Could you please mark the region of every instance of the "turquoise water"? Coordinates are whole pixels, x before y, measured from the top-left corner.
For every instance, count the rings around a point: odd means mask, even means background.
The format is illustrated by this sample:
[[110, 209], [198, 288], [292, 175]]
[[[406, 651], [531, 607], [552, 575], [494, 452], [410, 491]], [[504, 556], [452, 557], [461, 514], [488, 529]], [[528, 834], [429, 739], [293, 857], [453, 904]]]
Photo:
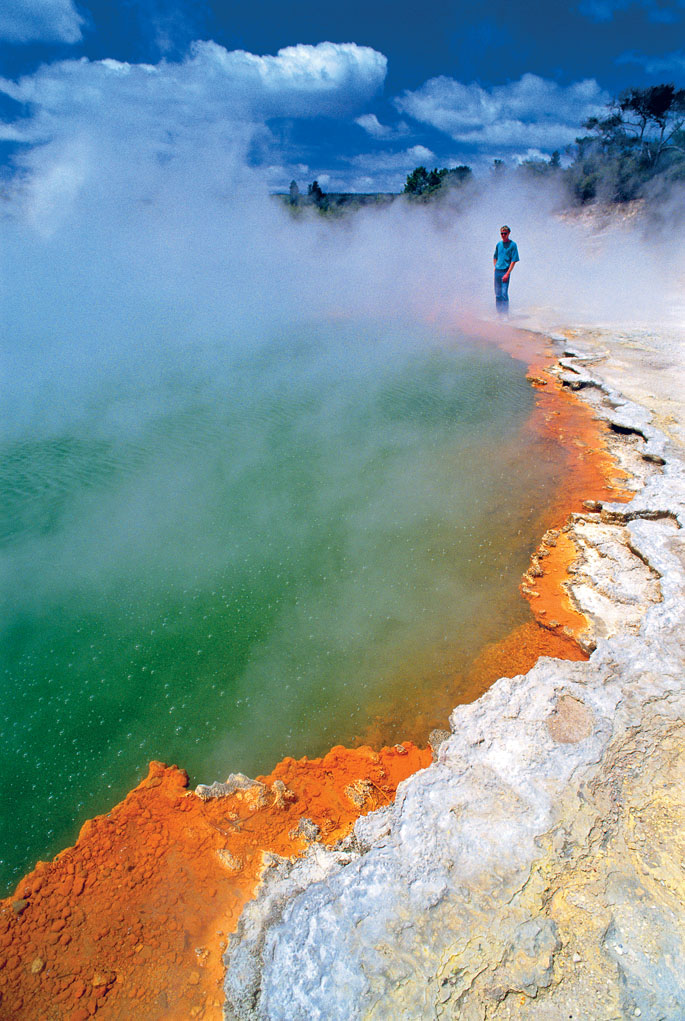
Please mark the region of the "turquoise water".
[[2, 885], [72, 841], [84, 819], [108, 808], [140, 779], [152, 758], [185, 766], [194, 782], [222, 779], [231, 771], [264, 772], [285, 755], [314, 755], [365, 734], [373, 708], [391, 701], [409, 715], [444, 685], [448, 674], [522, 619], [527, 612], [516, 588], [536, 540], [531, 523], [553, 487], [554, 464], [539, 461], [526, 425], [534, 402], [523, 364], [471, 337], [390, 322], [326, 323], [274, 329], [257, 341], [222, 337], [158, 347], [153, 365], [148, 351], [99, 365], [96, 356], [24, 387], [25, 414], [11, 416], [2, 445], [3, 689], [0, 740], [4, 778], [0, 801]]

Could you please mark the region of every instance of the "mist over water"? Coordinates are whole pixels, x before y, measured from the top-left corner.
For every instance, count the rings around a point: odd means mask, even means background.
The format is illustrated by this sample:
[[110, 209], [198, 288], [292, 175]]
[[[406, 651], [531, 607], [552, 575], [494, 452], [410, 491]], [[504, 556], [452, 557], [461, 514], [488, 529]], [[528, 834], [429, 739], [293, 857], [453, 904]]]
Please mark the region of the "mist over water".
[[79, 379], [79, 407], [46, 408], [45, 421], [13, 422], [2, 447], [5, 699], [0, 739], [14, 782], [2, 791], [5, 876], [74, 839], [74, 826], [121, 798], [154, 758], [182, 763], [198, 782], [239, 770], [253, 774], [268, 770], [282, 755], [318, 754], [365, 731], [371, 703], [404, 696], [408, 706], [425, 698], [488, 639], [500, 636], [525, 613], [515, 591], [534, 537], [526, 528], [552, 480], [531, 468], [510, 479], [533, 400], [520, 363], [463, 335], [381, 320], [281, 324], [250, 345], [239, 335], [174, 346], [154, 377], [145, 368], [147, 353], [115, 371]]
[[[1, 436], [3, 706], [0, 737], [6, 782], [1, 790], [4, 882], [74, 839], [81, 822], [122, 798], [154, 757], [186, 767], [196, 782], [222, 778], [230, 771], [265, 772], [283, 755], [313, 755], [363, 734], [373, 711], [388, 701], [410, 715], [486, 642], [501, 637], [527, 614], [516, 587], [538, 538], [532, 526], [564, 468], [561, 452], [538, 447], [525, 426], [534, 402], [521, 365], [459, 325], [462, 316], [490, 314], [492, 253], [500, 222], [510, 222], [523, 259], [511, 287], [512, 305], [595, 315], [656, 314], [668, 276], [659, 243], [646, 243], [625, 223], [599, 238], [555, 216], [557, 197], [534, 188], [482, 188], [438, 207], [393, 206], [340, 221], [292, 220], [247, 172], [243, 156], [221, 163], [219, 147], [165, 162], [138, 141], [135, 155], [106, 144], [37, 148], [2, 217], [2, 360], [5, 377]], [[640, 281], [614, 271], [621, 245], [640, 258]]]

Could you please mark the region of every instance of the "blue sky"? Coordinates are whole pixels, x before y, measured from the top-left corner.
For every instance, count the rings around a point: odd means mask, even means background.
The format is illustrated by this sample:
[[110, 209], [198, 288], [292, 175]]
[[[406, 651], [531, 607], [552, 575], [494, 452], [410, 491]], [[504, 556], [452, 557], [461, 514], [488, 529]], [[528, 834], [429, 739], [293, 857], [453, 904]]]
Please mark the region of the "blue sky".
[[159, 164], [183, 154], [227, 160], [227, 167], [247, 167], [263, 188], [285, 188], [294, 176], [302, 187], [316, 177], [327, 190], [400, 190], [408, 172], [418, 164], [449, 166], [466, 163], [482, 174], [496, 157], [511, 163], [561, 150], [574, 140], [584, 119], [603, 110], [609, 98], [627, 86], [669, 81], [685, 86], [685, 0], [584, 0], [513, 5], [505, 0], [416, 3], [350, 0], [336, 9], [310, 0], [293, 5], [263, 0], [232, 5], [218, 0], [92, 0], [4, 0], [0, 14], [0, 141], [6, 175], [18, 172], [76, 178], [96, 152], [126, 152], [130, 163], [142, 152]]

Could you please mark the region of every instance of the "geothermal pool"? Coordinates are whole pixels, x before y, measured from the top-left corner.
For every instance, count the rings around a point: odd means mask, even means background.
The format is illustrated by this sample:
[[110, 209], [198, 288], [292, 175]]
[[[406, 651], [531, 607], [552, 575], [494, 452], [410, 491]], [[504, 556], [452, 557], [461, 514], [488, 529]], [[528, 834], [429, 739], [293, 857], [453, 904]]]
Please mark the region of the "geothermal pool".
[[522, 363], [474, 336], [385, 320], [272, 326], [260, 337], [187, 338], [115, 359], [92, 357], [24, 381], [22, 413], [8, 415], [2, 443], [3, 528], [3, 705], [0, 738], [4, 768], [0, 823], [3, 890], [36, 862], [72, 842], [85, 819], [114, 805], [144, 774], [150, 758], [184, 766], [194, 782], [222, 779], [231, 771], [266, 772], [283, 756], [321, 755], [333, 744], [360, 741], [373, 729], [388, 743], [406, 736], [407, 721], [436, 725], [429, 710], [485, 645], [501, 638], [530, 615], [516, 588], [539, 537], [539, 510], [550, 500], [563, 456], [528, 428], [534, 397]]

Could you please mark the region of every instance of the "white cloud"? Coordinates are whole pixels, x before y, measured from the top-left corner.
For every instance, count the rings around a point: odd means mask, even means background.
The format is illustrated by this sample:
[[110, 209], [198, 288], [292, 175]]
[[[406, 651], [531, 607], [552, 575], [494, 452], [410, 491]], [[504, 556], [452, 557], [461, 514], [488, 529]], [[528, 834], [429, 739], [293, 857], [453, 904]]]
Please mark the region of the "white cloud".
[[373, 49], [350, 44], [321, 43], [315, 46], [301, 45], [281, 49], [276, 56], [258, 56], [242, 51], [230, 51], [213, 42], [195, 42], [187, 58], [180, 63], [130, 64], [108, 59], [92, 62], [85, 58], [42, 66], [36, 73], [17, 82], [0, 81], [0, 89], [20, 102], [31, 104], [36, 112], [34, 125], [49, 118], [53, 126], [78, 118], [106, 117], [111, 123], [163, 116], [162, 128], [176, 127], [194, 117], [202, 121], [225, 116], [246, 117], [344, 115], [370, 99], [383, 84], [387, 66], [387, 58]]
[[374, 171], [402, 170], [406, 168], [406, 173], [422, 164], [434, 164], [436, 157], [432, 151], [423, 145], [416, 145], [398, 152], [385, 151], [373, 154], [359, 154], [353, 157], [349, 161], [352, 166], [365, 167]]
[[382, 87], [387, 71], [387, 58], [375, 50], [352, 43], [340, 44], [324, 42], [314, 46], [301, 44], [281, 49], [276, 56], [258, 56], [242, 51], [229, 52], [214, 42], [200, 42], [193, 45], [193, 61], [203, 76], [207, 74], [220, 88], [232, 92], [235, 99], [268, 115], [343, 115], [371, 98]]
[[273, 140], [265, 123], [272, 117], [347, 116], [358, 111], [383, 85], [387, 64], [386, 57], [370, 48], [349, 44], [296, 45], [279, 51], [275, 56], [258, 56], [242, 51], [230, 52], [213, 42], [195, 42], [185, 60], [177, 63], [131, 64], [109, 59], [93, 62], [83, 58], [46, 65], [16, 82], [0, 80], [0, 90], [25, 106], [30, 115], [0, 127], [0, 134], [25, 142], [24, 167], [28, 172], [29, 183], [42, 219], [53, 195], [53, 208], [59, 209], [58, 194], [72, 202], [91, 179], [102, 190], [120, 185], [139, 194], [158, 186], [161, 166], [185, 164], [206, 180], [214, 173], [217, 181], [235, 181], [244, 173], [249, 148], [256, 145], [265, 168], [273, 163]]
[[399, 151], [383, 150], [379, 152], [358, 154], [345, 160], [352, 171], [351, 176], [346, 176], [347, 183], [343, 190], [364, 191], [402, 191], [408, 173], [421, 164], [432, 169], [436, 165], [444, 165], [432, 150], [422, 145], [416, 145]]
[[365, 114], [355, 119], [355, 123], [361, 127], [374, 138], [387, 138], [392, 135], [393, 129], [385, 125], [381, 124], [375, 114]]
[[24, 133], [21, 129], [14, 125], [0, 122], [0, 140], [7, 142], [20, 142], [24, 140]]
[[0, 38], [13, 43], [44, 42], [59, 42], [73, 44], [81, 40], [83, 20], [77, 11], [72, 0], [4, 0], [0, 9]]
[[407, 150], [406, 153], [412, 160], [425, 161], [429, 162], [435, 159], [434, 153], [429, 149], [421, 145], [416, 145]]
[[602, 113], [609, 97], [594, 80], [584, 80], [565, 87], [533, 74], [524, 74], [519, 81], [487, 90], [476, 84], [465, 85], [445, 76], [431, 79], [415, 91], [406, 92], [394, 101], [399, 111], [443, 132], [464, 145], [505, 149], [558, 148], [573, 141], [578, 134], [582, 123], [590, 116]]
[[401, 137], [409, 133], [409, 129], [405, 122], [400, 122], [394, 127], [382, 124], [375, 114], [365, 114], [355, 118], [355, 123], [368, 133], [372, 137], [381, 140], [387, 140]]

